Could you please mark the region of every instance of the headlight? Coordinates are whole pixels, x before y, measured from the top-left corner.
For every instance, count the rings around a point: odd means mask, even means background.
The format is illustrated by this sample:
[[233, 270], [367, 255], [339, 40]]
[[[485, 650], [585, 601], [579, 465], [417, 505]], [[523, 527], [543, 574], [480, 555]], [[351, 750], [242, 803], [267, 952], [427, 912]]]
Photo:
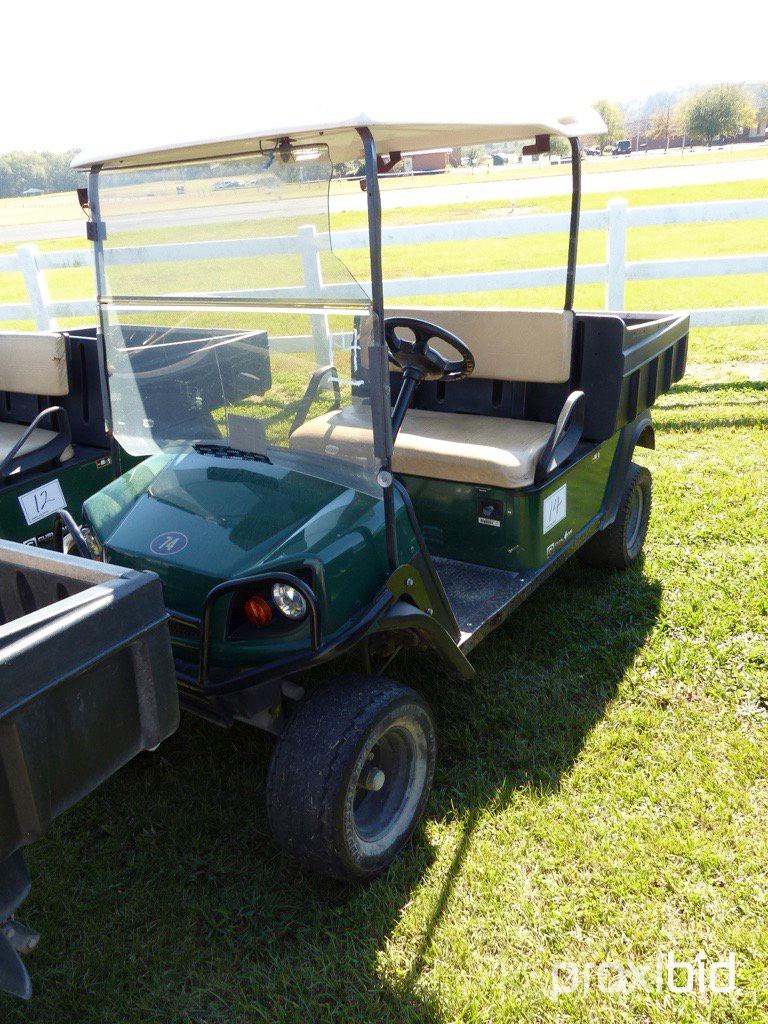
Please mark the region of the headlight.
[[272, 595], [275, 605], [283, 615], [292, 620], [297, 621], [304, 618], [307, 613], [307, 603], [301, 592], [291, 585], [283, 583], [275, 583], [272, 588]]

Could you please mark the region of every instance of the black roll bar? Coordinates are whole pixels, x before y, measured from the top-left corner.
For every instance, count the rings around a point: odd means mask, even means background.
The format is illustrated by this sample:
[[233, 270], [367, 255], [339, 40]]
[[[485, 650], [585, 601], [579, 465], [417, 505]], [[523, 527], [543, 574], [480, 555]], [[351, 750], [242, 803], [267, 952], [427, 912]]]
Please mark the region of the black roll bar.
[[582, 156], [580, 139], [574, 136], [570, 141], [572, 160], [572, 191], [569, 232], [568, 261], [566, 277], [566, 288], [564, 308], [572, 311], [574, 303], [578, 249], [578, 239], [582, 186]]

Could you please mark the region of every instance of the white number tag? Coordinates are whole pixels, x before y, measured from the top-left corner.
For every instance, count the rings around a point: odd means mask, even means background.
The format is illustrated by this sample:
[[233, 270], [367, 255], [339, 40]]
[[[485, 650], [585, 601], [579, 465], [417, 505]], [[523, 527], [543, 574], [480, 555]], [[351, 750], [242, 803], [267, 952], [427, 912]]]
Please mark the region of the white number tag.
[[31, 525], [61, 509], [66, 508], [66, 502], [58, 479], [54, 479], [36, 489], [19, 496], [19, 500], [27, 525]]
[[564, 484], [544, 500], [543, 507], [543, 523], [542, 528], [544, 535], [567, 516], [567, 484]]

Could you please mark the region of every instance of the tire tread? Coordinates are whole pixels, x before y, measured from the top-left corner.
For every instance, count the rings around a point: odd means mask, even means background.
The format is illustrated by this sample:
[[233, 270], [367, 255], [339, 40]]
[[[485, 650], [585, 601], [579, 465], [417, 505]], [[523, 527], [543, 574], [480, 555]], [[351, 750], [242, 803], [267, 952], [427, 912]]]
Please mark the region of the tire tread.
[[[632, 462], [620, 498], [616, 517], [611, 525], [595, 534], [577, 551], [577, 557], [584, 563], [592, 566], [620, 570], [626, 569], [638, 558], [643, 546], [651, 512], [652, 492], [652, 478], [648, 469]], [[636, 558], [630, 557], [626, 544], [626, 531], [632, 493], [638, 482], [647, 488], [647, 498], [643, 511], [643, 537]]]
[[[383, 709], [397, 701], [424, 703], [415, 691], [389, 679], [358, 674], [349, 674], [319, 687], [309, 696], [286, 725], [273, 753], [268, 772], [266, 794], [268, 824], [277, 845], [315, 872], [346, 881], [353, 877], [368, 877], [369, 873], [352, 870], [334, 838], [336, 806], [333, 799], [333, 791], [346, 769], [350, 751], [362, 742], [372, 722]], [[337, 737], [331, 750], [328, 746], [328, 736]]]

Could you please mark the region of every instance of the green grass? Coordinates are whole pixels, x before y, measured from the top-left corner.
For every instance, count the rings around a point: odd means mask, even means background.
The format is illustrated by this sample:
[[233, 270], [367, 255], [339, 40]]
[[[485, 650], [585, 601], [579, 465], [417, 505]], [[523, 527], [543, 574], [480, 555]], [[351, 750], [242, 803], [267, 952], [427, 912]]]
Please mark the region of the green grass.
[[[178, 734], [152, 755], [140, 758], [63, 818], [28, 853], [35, 885], [23, 917], [43, 931], [42, 945], [29, 961], [38, 989], [32, 1005], [3, 1004], [4, 1022], [134, 1024], [274, 1022], [368, 1024], [524, 1022], [528, 1024], [715, 1022], [762, 1022], [768, 993], [765, 867], [768, 853], [768, 581], [768, 329], [694, 331], [690, 350], [695, 369], [656, 407], [657, 450], [639, 456], [654, 472], [654, 511], [643, 564], [622, 575], [569, 564], [472, 655], [479, 674], [473, 684], [457, 686], [428, 659], [402, 655], [390, 673], [425, 690], [436, 712], [441, 755], [424, 829], [387, 875], [369, 886], [347, 888], [304, 875], [269, 842], [262, 801], [270, 741], [243, 726], [224, 732], [187, 716]], [[735, 951], [741, 995], [704, 1000], [651, 994], [550, 997], [550, 971], [555, 960], [651, 963], [660, 949], [691, 960], [700, 949], [713, 959]]]
[[[472, 272], [486, 272], [564, 265], [568, 238], [565, 234], [535, 235], [519, 239], [495, 239], [389, 247], [384, 250], [385, 274], [388, 278], [434, 276]], [[114, 275], [117, 291], [146, 290], [148, 272], [156, 288], [181, 291], [210, 287], [211, 271], [218, 273], [222, 288], [250, 287], [261, 281], [268, 286], [299, 283], [302, 272], [298, 256], [255, 260], [237, 259], [202, 263], [198, 261], [117, 268]], [[765, 220], [743, 222], [637, 228], [628, 231], [628, 260], [689, 258], [765, 252]], [[630, 283], [627, 287], [627, 305], [636, 309], [691, 308], [731, 305], [759, 305], [768, 303], [768, 280], [764, 274]], [[711, 186], [705, 191], [697, 185], [673, 190], [636, 190], [625, 196], [632, 205], [724, 198], [763, 198], [768, 196], [768, 179]], [[509, 204], [470, 204], [458, 208], [438, 207], [386, 211], [386, 224], [419, 223], [502, 215]], [[479, 293], [450, 296], [451, 303], [477, 304], [556, 305], [562, 302], [561, 287], [503, 293]], [[57, 299], [83, 298], [93, 291], [93, 271], [85, 268], [48, 272], [50, 294]], [[581, 233], [579, 256], [581, 265], [605, 262], [606, 232], [592, 230]], [[288, 231], [285, 221], [226, 224], [228, 237]], [[0, 302], [23, 302], [26, 294], [21, 274], [0, 273]], [[368, 256], [365, 250], [347, 250], [341, 255], [352, 272], [361, 279], [368, 277]], [[576, 300], [584, 307], [601, 308], [604, 303], [603, 286], [580, 286]], [[168, 235], [160, 229], [146, 233], [128, 232], [120, 237], [120, 244], [165, 241]], [[348, 279], [347, 271], [329, 254], [323, 257], [324, 275], [328, 281]], [[336, 214], [333, 225], [339, 230], [362, 226], [361, 213]], [[535, 201], [534, 212], [564, 209], [564, 196]], [[198, 225], [186, 237], [202, 240], [216, 236], [217, 225]], [[590, 206], [601, 209], [614, 194], [608, 193], [588, 198]], [[68, 239], [41, 243], [41, 248], [68, 248]]]
[[[768, 327], [693, 330], [688, 358], [693, 371], [656, 406], [657, 450], [639, 454], [655, 475], [654, 509], [644, 563], [624, 575], [569, 564], [472, 655], [479, 674], [471, 685], [457, 686], [426, 658], [401, 655], [390, 673], [423, 689], [437, 712], [440, 758], [434, 794], [418, 838], [382, 880], [352, 889], [305, 876], [270, 844], [262, 806], [269, 740], [242, 726], [225, 733], [187, 716], [178, 734], [153, 755], [141, 757], [55, 824], [46, 838], [28, 850], [35, 887], [22, 916], [44, 932], [41, 947], [29, 960], [38, 991], [31, 1006], [2, 1002], [3, 1022], [33, 1024], [244, 1024], [258, 1021], [359, 1024], [566, 1024], [759, 1023], [768, 999], [768, 931], [765, 926], [768, 795]], [[706, 1001], [648, 994], [550, 997], [550, 973], [555, 960], [649, 963], [666, 949], [682, 957], [737, 955], [739, 995]], [[631, 232], [632, 259], [761, 251], [761, 225], [740, 224]], [[641, 309], [767, 301], [765, 279], [756, 277], [631, 283], [627, 301]], [[559, 304], [561, 288], [455, 297], [456, 302]], [[601, 308], [602, 286], [580, 287], [577, 305]], [[602, 259], [600, 233], [585, 233], [583, 261]], [[683, 202], [664, 189], [652, 198], [643, 189], [630, 202]], [[558, 261], [533, 240], [519, 259]], [[16, 284], [0, 274], [0, 301], [14, 301]], [[413, 223], [415, 210], [390, 211], [391, 222]], [[718, 185], [695, 199], [734, 197]], [[497, 251], [487, 246], [487, 265], [501, 270]], [[443, 266], [444, 253], [433, 246], [429, 266]], [[764, 196], [767, 183], [737, 183]], [[558, 210], [559, 197], [536, 206]], [[70, 294], [84, 292], [85, 272]]]

